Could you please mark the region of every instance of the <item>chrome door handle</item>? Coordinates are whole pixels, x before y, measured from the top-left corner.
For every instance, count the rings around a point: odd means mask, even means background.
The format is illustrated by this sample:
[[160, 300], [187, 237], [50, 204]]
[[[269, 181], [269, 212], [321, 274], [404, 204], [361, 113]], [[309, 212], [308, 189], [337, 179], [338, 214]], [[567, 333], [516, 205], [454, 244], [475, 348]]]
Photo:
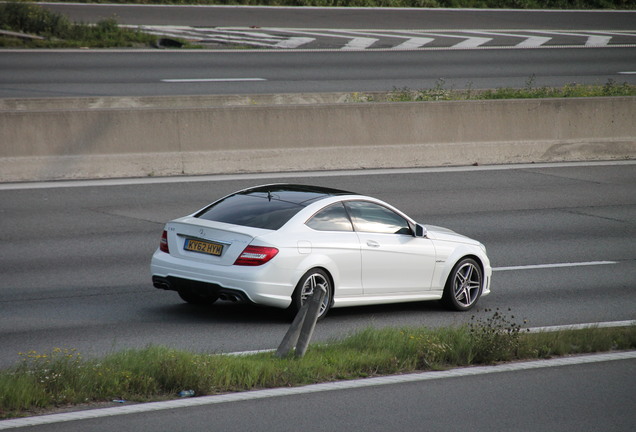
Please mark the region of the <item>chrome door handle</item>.
[[374, 248], [379, 248], [380, 246], [381, 245], [377, 242], [372, 240], [367, 240], [367, 246]]

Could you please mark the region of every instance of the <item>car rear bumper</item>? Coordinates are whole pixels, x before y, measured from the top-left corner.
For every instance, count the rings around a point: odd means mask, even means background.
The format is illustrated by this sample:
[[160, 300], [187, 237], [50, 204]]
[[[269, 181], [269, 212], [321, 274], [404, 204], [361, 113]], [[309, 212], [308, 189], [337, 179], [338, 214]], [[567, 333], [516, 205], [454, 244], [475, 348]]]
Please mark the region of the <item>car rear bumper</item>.
[[157, 250], [152, 258], [151, 267], [153, 285], [157, 288], [177, 291], [181, 288], [205, 294], [217, 294], [223, 299], [246, 302], [282, 308], [287, 308], [291, 303], [291, 297], [295, 286], [283, 276], [272, 266], [265, 265], [254, 267], [207, 265], [203, 266], [171, 255]]

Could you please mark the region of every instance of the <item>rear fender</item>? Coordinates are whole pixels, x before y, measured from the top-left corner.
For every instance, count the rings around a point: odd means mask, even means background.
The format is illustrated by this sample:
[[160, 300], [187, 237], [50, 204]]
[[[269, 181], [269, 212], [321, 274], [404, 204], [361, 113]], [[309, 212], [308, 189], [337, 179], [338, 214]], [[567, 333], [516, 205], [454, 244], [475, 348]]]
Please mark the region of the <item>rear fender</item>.
[[334, 288], [337, 287], [340, 281], [340, 273], [337, 266], [333, 260], [327, 256], [313, 254], [309, 254], [302, 260], [297, 268], [293, 272], [292, 281], [295, 285], [305, 273], [311, 269], [316, 268], [321, 268], [328, 272], [331, 277]]

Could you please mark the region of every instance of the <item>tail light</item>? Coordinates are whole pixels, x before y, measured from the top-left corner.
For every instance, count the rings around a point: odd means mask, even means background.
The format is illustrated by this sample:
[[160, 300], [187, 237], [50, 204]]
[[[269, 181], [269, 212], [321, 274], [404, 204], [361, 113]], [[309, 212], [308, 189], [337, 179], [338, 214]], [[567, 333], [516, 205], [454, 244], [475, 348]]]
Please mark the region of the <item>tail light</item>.
[[167, 231], [164, 230], [160, 241], [160, 245], [159, 247], [162, 252], [168, 253], [170, 252], [169, 249], [167, 235]]
[[234, 265], [247, 266], [258, 266], [262, 265], [266, 263], [276, 256], [279, 251], [278, 249], [270, 247], [251, 246], [247, 246], [241, 254], [234, 263]]

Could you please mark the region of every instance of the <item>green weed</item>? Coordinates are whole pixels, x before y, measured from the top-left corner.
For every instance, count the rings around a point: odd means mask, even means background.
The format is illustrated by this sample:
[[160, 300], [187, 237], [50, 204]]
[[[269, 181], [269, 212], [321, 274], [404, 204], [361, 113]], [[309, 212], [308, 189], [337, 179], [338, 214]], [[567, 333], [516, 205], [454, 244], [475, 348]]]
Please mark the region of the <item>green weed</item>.
[[[476, 90], [469, 84], [467, 90], [444, 89], [445, 80], [438, 80], [434, 88], [430, 89], [412, 90], [407, 88], [395, 89], [387, 94], [386, 100], [390, 102], [452, 101], [465, 100], [527, 99], [532, 98], [563, 98], [586, 97], [627, 96], [636, 96], [636, 85], [631, 85], [627, 83], [618, 83], [610, 79], [603, 85], [586, 85], [573, 83], [560, 87], [534, 87], [534, 76], [527, 80], [525, 87], [519, 89], [511, 88], [503, 88], [483, 90]], [[359, 102], [378, 100], [358, 93], [354, 101]]]
[[114, 18], [102, 20], [94, 25], [72, 23], [68, 18], [61, 14], [51, 12], [35, 4], [24, 2], [12, 2], [0, 4], [0, 29], [36, 36], [40, 38], [31, 38], [0, 35], [0, 47], [49, 48], [57, 47], [62, 48], [85, 47], [94, 48], [156, 46], [157, 40], [156, 36], [126, 28], [120, 28]]

